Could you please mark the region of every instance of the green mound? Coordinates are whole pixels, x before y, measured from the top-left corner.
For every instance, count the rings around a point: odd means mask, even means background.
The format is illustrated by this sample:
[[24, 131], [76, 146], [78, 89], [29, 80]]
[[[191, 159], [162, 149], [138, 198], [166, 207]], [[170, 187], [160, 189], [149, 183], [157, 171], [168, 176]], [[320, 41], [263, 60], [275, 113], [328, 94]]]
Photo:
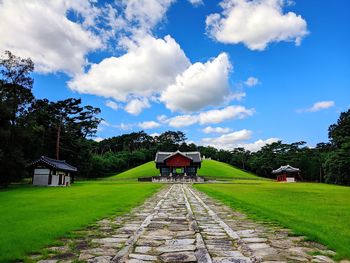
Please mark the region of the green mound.
[[[198, 174], [210, 180], [216, 180], [216, 179], [220, 180], [243, 179], [257, 179], [261, 178], [250, 173], [243, 171], [232, 166], [224, 163], [212, 160], [203, 160], [201, 169], [199, 169]], [[150, 177], [155, 176], [159, 174], [159, 170], [156, 170], [154, 160], [144, 164], [121, 173], [108, 178], [108, 179], [113, 180], [136, 180], [140, 177]]]
[[253, 174], [244, 171], [234, 167], [228, 164], [213, 160], [203, 160], [201, 169], [198, 172], [199, 175], [211, 180], [220, 179], [218, 180], [243, 179], [261, 179], [261, 178]]
[[113, 180], [117, 179], [124, 180], [137, 180], [137, 178], [142, 177], [150, 177], [154, 176], [159, 175], [159, 171], [160, 170], [156, 169], [154, 161], [151, 161], [121, 173], [108, 178], [109, 179]]

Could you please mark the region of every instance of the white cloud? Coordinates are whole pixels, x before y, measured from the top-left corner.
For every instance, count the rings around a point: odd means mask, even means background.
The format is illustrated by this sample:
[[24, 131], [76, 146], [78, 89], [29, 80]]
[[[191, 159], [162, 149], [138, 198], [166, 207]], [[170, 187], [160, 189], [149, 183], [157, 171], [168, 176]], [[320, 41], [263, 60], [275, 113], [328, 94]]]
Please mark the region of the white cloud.
[[106, 138], [98, 137], [97, 137], [93, 139], [95, 140], [93, 141], [100, 142]]
[[217, 127], [213, 127], [209, 126], [205, 128], [202, 131], [207, 134], [214, 133], [219, 133], [223, 134], [228, 133], [232, 130], [229, 128]]
[[145, 121], [140, 123], [137, 125], [141, 128], [146, 130], [147, 129], [152, 129], [157, 128], [161, 126], [158, 122], [152, 121]]
[[259, 81], [257, 78], [253, 77], [250, 77], [244, 82], [248, 87], [252, 87], [257, 85], [258, 83], [259, 85]]
[[224, 149], [228, 150], [240, 147], [253, 152], [259, 151], [263, 146], [279, 141], [279, 138], [271, 138], [264, 140], [260, 139], [254, 142], [250, 143], [246, 143], [245, 141], [250, 139], [252, 135], [252, 131], [246, 129], [242, 129], [244, 130], [237, 131], [227, 134], [222, 135], [218, 137], [212, 138], [203, 138], [201, 142], [205, 145], [209, 145], [215, 147], [219, 149]]
[[321, 110], [330, 108], [334, 106], [335, 106], [335, 102], [333, 101], [319, 101], [321, 102], [317, 102], [312, 105], [313, 106], [307, 109], [303, 110], [300, 111], [315, 112], [319, 111]]
[[117, 125], [114, 125], [115, 128], [118, 128], [124, 131], [131, 130], [134, 125], [135, 124], [129, 124], [121, 123]]
[[130, 101], [128, 103], [124, 108], [125, 111], [133, 115], [137, 115], [141, 113], [145, 108], [150, 108], [151, 106], [148, 100], [144, 98], [145, 99], [141, 99], [135, 98], [137, 99], [133, 99]]
[[127, 44], [128, 48], [127, 53], [119, 57], [106, 58], [98, 64], [93, 64], [87, 73], [78, 75], [72, 80], [68, 84], [71, 89], [79, 92], [112, 98], [118, 101], [127, 103], [125, 110], [132, 114], [138, 114], [145, 108], [150, 107], [148, 99], [159, 100], [164, 103], [166, 107], [174, 111], [191, 112], [210, 106], [216, 106], [229, 102], [233, 97], [234, 93], [230, 93], [228, 78], [231, 67], [227, 54], [223, 53], [208, 62], [191, 64], [183, 51], [173, 38], [167, 36], [163, 39], [156, 39], [148, 34]]
[[164, 17], [167, 11], [171, 4], [177, 0], [122, 0], [125, 10], [124, 14], [127, 21], [132, 23], [132, 26], [137, 28], [142, 31], [147, 31], [151, 29], [161, 21]]
[[247, 109], [242, 106], [235, 106], [231, 105], [226, 107], [222, 109], [205, 111], [198, 114], [188, 115], [181, 115], [169, 118], [163, 118], [163, 122], [168, 124], [169, 126], [178, 128], [181, 127], [190, 126], [197, 123], [201, 125], [217, 123], [232, 119], [243, 119], [254, 114], [255, 110], [253, 109]]
[[[90, 52], [103, 47], [102, 37], [98, 36], [88, 28], [94, 24], [94, 20], [100, 15], [100, 11], [93, 6], [90, 1], [81, 0], [73, 1], [64, 0], [51, 1], [29, 0], [18, 1], [6, 0], [0, 1], [0, 15], [1, 19], [0, 28], [1, 35], [0, 42], [0, 50], [10, 50], [17, 55], [23, 57], [30, 57], [34, 61], [37, 72], [46, 73], [61, 71], [65, 72], [71, 75], [82, 71], [82, 67], [87, 64], [86, 55]], [[81, 23], [71, 21], [67, 17], [68, 11], [73, 11], [84, 19]]]
[[189, 67], [181, 74], [177, 76], [175, 83], [167, 87], [167, 89], [162, 92], [160, 100], [165, 103], [166, 107], [173, 111], [191, 112], [196, 111], [209, 106], [217, 106], [221, 104], [225, 101], [225, 97], [229, 95], [229, 87], [228, 78], [231, 67], [227, 53], [222, 53], [215, 58], [203, 64], [199, 62], [195, 63]]
[[149, 135], [154, 138], [155, 137], [159, 136], [161, 134], [159, 133], [153, 133]]
[[105, 103], [106, 106], [111, 108], [115, 110], [118, 110], [119, 109], [119, 105], [115, 102], [110, 100], [107, 100]]
[[231, 119], [243, 119], [254, 114], [255, 110], [253, 109], [248, 109], [242, 106], [235, 106], [231, 105], [224, 108], [220, 110], [212, 110], [200, 113], [199, 116], [199, 123], [202, 124], [218, 123]]
[[103, 119], [100, 123], [100, 126], [102, 126], [114, 128], [120, 129], [125, 131], [127, 130], [131, 130], [134, 125], [135, 124], [127, 124], [123, 123], [117, 124], [112, 124], [104, 120]]
[[112, 126], [111, 125], [110, 123], [104, 120], [101, 120], [100, 125], [108, 127]]
[[188, 0], [192, 5], [196, 7], [204, 4], [203, 1], [204, 0]]
[[182, 50], [175, 40], [169, 36], [164, 37], [164, 39], [157, 39], [149, 35], [137, 40], [130, 45], [127, 53], [119, 57], [112, 57], [104, 59], [98, 64], [93, 64], [87, 73], [76, 76], [73, 80], [69, 82], [69, 87], [73, 90], [84, 93], [113, 98], [120, 101], [127, 102], [133, 97], [148, 97], [160, 92], [170, 84], [174, 82], [176, 76], [185, 70], [190, 64], [187, 58]]
[[177, 128], [188, 126], [198, 123], [198, 115], [179, 115], [181, 116], [177, 116], [170, 118], [167, 120], [166, 121], [169, 126]]
[[252, 132], [252, 131], [246, 129], [242, 129], [244, 130], [237, 131], [227, 134], [225, 134], [215, 138], [203, 138], [202, 141], [204, 144], [213, 146], [220, 149], [227, 149], [234, 148], [238, 143], [246, 140], [251, 138]]
[[167, 117], [167, 116], [163, 114], [158, 116], [157, 115], [157, 120], [162, 123], [166, 123]]
[[296, 45], [300, 45], [302, 38], [308, 34], [306, 21], [299, 15], [293, 12], [283, 13], [283, 8], [285, 5], [285, 0], [223, 0], [220, 4], [223, 9], [222, 14], [216, 13], [207, 16], [206, 21], [207, 32], [211, 37], [220, 42], [233, 44], [244, 43], [250, 50], [264, 50], [269, 43], [284, 41], [294, 41]]
[[252, 152], [256, 152], [260, 150], [260, 149], [266, 145], [271, 144], [280, 140], [281, 139], [275, 138], [271, 138], [264, 140], [260, 139], [252, 143], [245, 143], [239, 144], [235, 147], [241, 147]]

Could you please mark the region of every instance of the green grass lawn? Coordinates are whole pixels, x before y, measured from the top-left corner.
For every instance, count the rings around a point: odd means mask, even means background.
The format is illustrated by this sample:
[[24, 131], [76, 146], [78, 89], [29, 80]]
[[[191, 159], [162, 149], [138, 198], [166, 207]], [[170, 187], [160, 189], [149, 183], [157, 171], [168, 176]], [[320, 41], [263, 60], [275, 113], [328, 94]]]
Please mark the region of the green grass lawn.
[[228, 164], [213, 160], [203, 160], [201, 169], [199, 169], [198, 173], [199, 175], [211, 180], [216, 179], [222, 180], [241, 179], [260, 179], [256, 175], [243, 171], [232, 166]]
[[250, 217], [276, 222], [291, 229], [297, 234], [305, 235], [311, 239], [322, 243], [337, 251], [340, 257], [350, 258], [350, 187], [345, 187], [325, 184], [303, 183], [288, 184], [265, 181], [252, 180], [244, 180], [229, 184], [199, 184], [195, 185], [196, 188], [236, 209], [246, 212]]
[[[198, 174], [208, 179], [230, 180], [233, 179], [262, 179], [255, 175], [241, 170], [234, 167], [230, 165], [220, 162], [212, 160], [203, 160], [202, 164], [201, 169], [198, 170]], [[108, 179], [113, 180], [119, 179], [122, 180], [135, 180], [139, 177], [150, 177], [154, 176], [159, 175], [159, 170], [155, 168], [155, 164], [154, 161], [152, 161], [121, 173], [108, 178]]]
[[160, 170], [156, 169], [154, 161], [151, 161], [146, 163], [126, 171], [113, 176], [106, 178], [110, 180], [116, 180], [114, 179], [121, 180], [137, 180], [138, 177], [150, 177], [154, 176], [159, 175], [159, 171]]
[[142, 203], [144, 199], [150, 196], [158, 190], [161, 186], [158, 184], [144, 183], [106, 182], [101, 181], [99, 182], [78, 182], [69, 187], [34, 187], [30, 186], [12, 187], [9, 189], [0, 191], [0, 224], [1, 228], [0, 239], [0, 262], [6, 262], [23, 258], [25, 254], [33, 251], [37, 251], [73, 230], [78, 229], [106, 216], [126, 213], [132, 208]]

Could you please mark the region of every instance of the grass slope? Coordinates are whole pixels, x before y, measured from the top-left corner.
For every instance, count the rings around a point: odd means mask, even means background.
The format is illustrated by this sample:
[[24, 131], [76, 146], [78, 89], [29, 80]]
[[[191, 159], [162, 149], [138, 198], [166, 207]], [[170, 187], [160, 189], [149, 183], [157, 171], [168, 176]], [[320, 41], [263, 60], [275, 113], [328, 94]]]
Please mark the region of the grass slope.
[[108, 178], [106, 179], [113, 180], [117, 179], [124, 180], [137, 180], [137, 178], [142, 177], [150, 177], [154, 176], [159, 175], [159, 171], [160, 170], [156, 169], [154, 161], [151, 161], [136, 167], [115, 175]]
[[203, 160], [201, 169], [199, 169], [198, 174], [201, 176], [203, 176], [208, 179], [221, 179], [219, 180], [226, 179], [228, 180], [233, 179], [260, 179], [257, 176], [252, 174], [236, 168], [228, 164], [213, 160]]
[[27, 252], [39, 250], [50, 243], [74, 230], [92, 223], [98, 219], [110, 215], [121, 214], [127, 212], [132, 208], [143, 202], [145, 198], [150, 196], [161, 187], [157, 184], [149, 184], [105, 182], [79, 182], [70, 187], [65, 188], [61, 187], [29, 187], [31, 186], [19, 187], [0, 191], [0, 209], [1, 213], [0, 220], [1, 229], [0, 240], [0, 262], [7, 262], [22, 258]]
[[[203, 160], [201, 168], [198, 172], [199, 175], [203, 176], [208, 179], [218, 179], [222, 180], [239, 179], [259, 179], [259, 177], [247, 172], [243, 171], [232, 166], [224, 163], [212, 160]], [[113, 180], [119, 179], [122, 180], [135, 180], [139, 177], [150, 177], [154, 176], [159, 175], [159, 170], [155, 168], [155, 163], [152, 161], [129, 170], [108, 178], [108, 179]]]
[[225, 203], [235, 209], [242, 210], [254, 218], [264, 219], [270, 221], [276, 221], [300, 234], [305, 235], [312, 239], [327, 245], [338, 252], [340, 257], [345, 257], [350, 258], [350, 187], [344, 187], [332, 185], [307, 183], [286, 184], [266, 181], [249, 181], [245, 180], [230, 184], [217, 184], [195, 185], [196, 188]]

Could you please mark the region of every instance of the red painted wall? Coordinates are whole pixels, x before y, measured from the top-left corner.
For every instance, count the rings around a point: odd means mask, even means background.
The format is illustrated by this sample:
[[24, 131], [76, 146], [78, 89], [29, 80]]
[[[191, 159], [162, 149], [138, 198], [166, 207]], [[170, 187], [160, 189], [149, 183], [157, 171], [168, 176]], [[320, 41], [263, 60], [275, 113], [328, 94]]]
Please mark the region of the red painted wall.
[[177, 154], [173, 156], [166, 160], [166, 165], [169, 166], [176, 167], [180, 167], [189, 166], [191, 164], [191, 160], [179, 154]]

